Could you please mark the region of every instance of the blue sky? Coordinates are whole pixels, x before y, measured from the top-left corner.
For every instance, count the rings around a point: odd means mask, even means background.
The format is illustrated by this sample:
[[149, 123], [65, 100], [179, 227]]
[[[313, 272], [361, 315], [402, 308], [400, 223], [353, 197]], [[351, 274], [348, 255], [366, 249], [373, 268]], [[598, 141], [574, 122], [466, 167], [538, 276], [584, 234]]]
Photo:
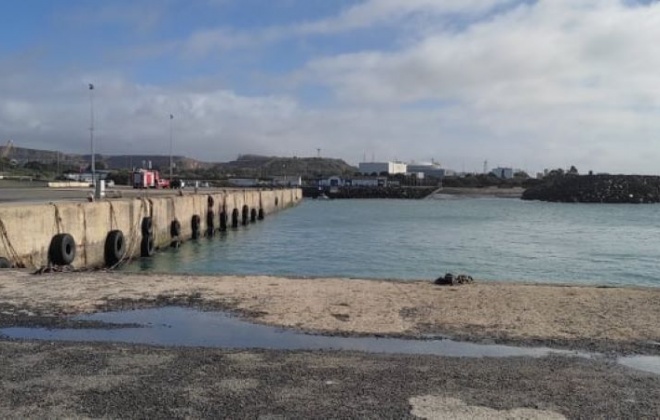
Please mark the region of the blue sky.
[[383, 160], [428, 161], [434, 159], [453, 169], [480, 170], [485, 159], [493, 165], [517, 166], [532, 172], [548, 167], [576, 166], [585, 171], [659, 173], [660, 150], [656, 138], [660, 129], [660, 42], [660, 7], [657, 2], [628, 0], [205, 0], [117, 0], [105, 2], [88, 0], [26, 0], [0, 2], [0, 143], [10, 139], [19, 146], [87, 153], [90, 99], [86, 84], [93, 83], [98, 148], [101, 153], [162, 153], [170, 113], [175, 115], [175, 152], [202, 160], [225, 161], [244, 153], [310, 157], [321, 147], [322, 154], [357, 163], [364, 154]]

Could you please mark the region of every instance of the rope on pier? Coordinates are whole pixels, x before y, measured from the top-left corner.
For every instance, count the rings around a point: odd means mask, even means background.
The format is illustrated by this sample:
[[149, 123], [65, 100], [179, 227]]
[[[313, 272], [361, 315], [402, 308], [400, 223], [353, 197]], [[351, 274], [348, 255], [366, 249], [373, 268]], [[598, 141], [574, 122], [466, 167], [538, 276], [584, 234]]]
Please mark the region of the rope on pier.
[[13, 260], [15, 266], [19, 268], [25, 268], [26, 266], [25, 262], [22, 260], [11, 243], [4, 222], [0, 218], [0, 238], [6, 251], [8, 256]]

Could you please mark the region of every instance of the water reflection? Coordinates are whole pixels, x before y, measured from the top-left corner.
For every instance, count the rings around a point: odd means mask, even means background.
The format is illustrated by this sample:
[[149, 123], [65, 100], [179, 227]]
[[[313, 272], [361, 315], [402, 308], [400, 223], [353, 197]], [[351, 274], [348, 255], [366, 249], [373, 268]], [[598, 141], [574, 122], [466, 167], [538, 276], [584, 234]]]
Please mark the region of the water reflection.
[[[447, 339], [418, 340], [385, 338], [320, 336], [250, 323], [223, 313], [198, 311], [193, 309], [176, 307], [161, 308], [116, 312], [100, 313], [75, 317], [76, 320], [93, 321], [116, 324], [139, 324], [142, 328], [84, 329], [8, 328], [0, 330], [0, 334], [10, 338], [61, 341], [121, 342], [138, 344], [191, 347], [215, 347], [237, 349], [312, 350], [342, 350], [374, 353], [436, 355], [450, 357], [543, 357], [551, 354], [589, 358], [605, 358], [599, 354], [538, 347], [534, 348], [460, 342]], [[618, 358], [617, 362], [628, 367], [660, 375], [660, 356], [631, 356]]]

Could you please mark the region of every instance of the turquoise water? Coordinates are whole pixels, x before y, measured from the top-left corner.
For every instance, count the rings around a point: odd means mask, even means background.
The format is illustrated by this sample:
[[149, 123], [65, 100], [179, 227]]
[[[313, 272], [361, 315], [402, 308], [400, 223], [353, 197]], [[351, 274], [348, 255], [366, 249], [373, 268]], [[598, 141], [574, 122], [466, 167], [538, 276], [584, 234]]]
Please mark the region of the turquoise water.
[[591, 284], [660, 286], [660, 205], [618, 205], [527, 202], [514, 199], [454, 199], [450, 200], [355, 200], [305, 201], [298, 207], [270, 216], [266, 220], [219, 235], [215, 238], [189, 242], [177, 250], [168, 250], [151, 259], [141, 259], [125, 267], [125, 271], [232, 274], [262, 274], [296, 276], [334, 276], [391, 279], [433, 279], [447, 272], [469, 274], [479, 280], [518, 281]]

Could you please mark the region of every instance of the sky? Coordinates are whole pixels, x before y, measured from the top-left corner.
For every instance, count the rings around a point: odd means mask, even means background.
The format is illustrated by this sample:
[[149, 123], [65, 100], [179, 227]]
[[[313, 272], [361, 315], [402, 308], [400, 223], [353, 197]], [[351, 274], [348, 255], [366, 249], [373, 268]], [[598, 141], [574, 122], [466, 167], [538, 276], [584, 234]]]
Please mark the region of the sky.
[[489, 167], [509, 166], [533, 172], [574, 165], [582, 172], [660, 174], [660, 3], [647, 0], [285, 0], [0, 0], [0, 144], [11, 139], [16, 146], [89, 154], [92, 104], [95, 150], [102, 154], [169, 154], [171, 129], [174, 154], [210, 161], [227, 161], [248, 153], [284, 156], [317, 156], [341, 158], [354, 165], [363, 160], [437, 161], [454, 170], [481, 171], [486, 160]]

